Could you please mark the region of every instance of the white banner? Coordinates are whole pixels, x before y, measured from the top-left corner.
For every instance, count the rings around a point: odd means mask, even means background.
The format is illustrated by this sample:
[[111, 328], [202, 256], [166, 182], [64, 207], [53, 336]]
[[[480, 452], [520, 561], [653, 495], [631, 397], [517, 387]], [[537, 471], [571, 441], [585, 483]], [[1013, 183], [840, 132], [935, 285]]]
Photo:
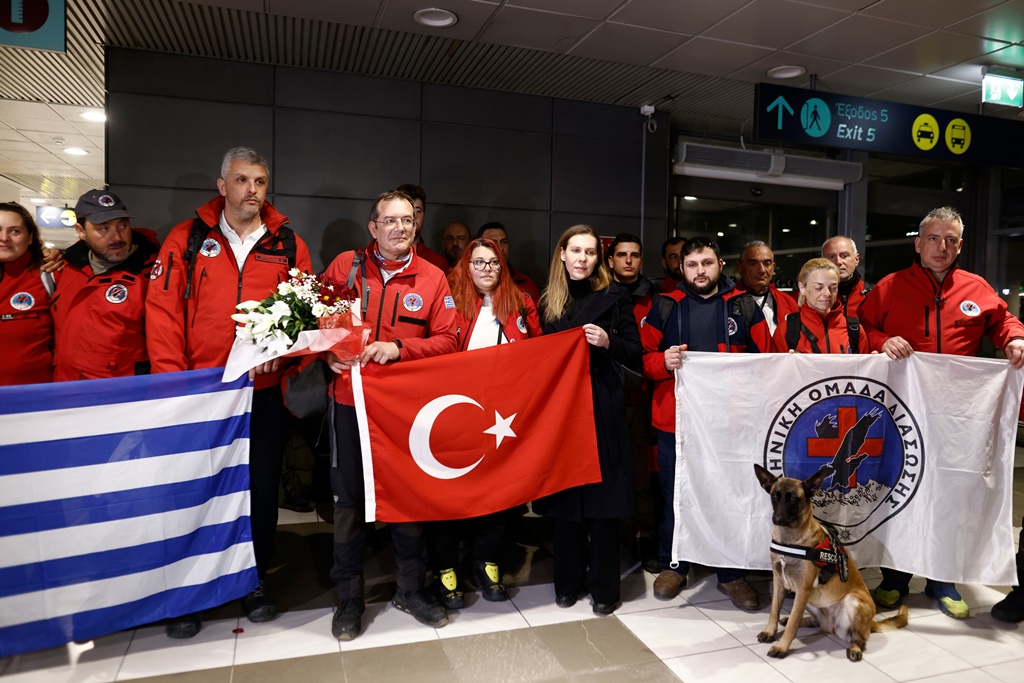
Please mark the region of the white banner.
[[677, 412], [674, 558], [714, 567], [770, 569], [771, 501], [756, 479], [752, 464], [761, 464], [774, 474], [804, 479], [826, 466], [831, 473], [814, 499], [816, 518], [835, 526], [858, 567], [890, 567], [942, 581], [1011, 585], [1016, 582], [1011, 512], [1014, 445], [1024, 371], [1016, 371], [1007, 361], [915, 352], [908, 360], [892, 361], [883, 355], [749, 354], [687, 353], [676, 377]]

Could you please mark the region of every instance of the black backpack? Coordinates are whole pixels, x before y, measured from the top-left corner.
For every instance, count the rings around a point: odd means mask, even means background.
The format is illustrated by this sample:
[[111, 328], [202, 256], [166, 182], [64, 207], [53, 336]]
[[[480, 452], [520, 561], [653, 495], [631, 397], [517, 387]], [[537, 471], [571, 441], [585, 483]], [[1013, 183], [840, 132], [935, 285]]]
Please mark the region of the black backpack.
[[[786, 315], [786, 340], [789, 350], [795, 350], [799, 342], [801, 333], [808, 339], [813, 353], [822, 353], [817, 344], [818, 338], [801, 322], [799, 311]], [[848, 336], [852, 352], [857, 353], [859, 349], [860, 326], [858, 318], [846, 316]]]

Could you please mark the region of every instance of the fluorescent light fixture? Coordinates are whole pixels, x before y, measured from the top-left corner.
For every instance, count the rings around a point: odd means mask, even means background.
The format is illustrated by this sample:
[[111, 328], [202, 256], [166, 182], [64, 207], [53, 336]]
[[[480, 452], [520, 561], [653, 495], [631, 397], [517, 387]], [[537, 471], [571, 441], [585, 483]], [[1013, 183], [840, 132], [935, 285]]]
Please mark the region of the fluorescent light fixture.
[[775, 79], [786, 79], [795, 78], [806, 74], [806, 68], [798, 65], [780, 65], [767, 70], [765, 75]]
[[789, 233], [791, 230], [788, 228], [783, 228], [781, 231], [784, 233]]
[[105, 122], [107, 118], [105, 113], [103, 111], [91, 110], [80, 112], [80, 118], [93, 122]]
[[51, 250], [55, 246], [53, 242], [45, 242], [44, 245], [46, 248], [50, 248]]
[[690, 195], [686, 195], [682, 198], [687, 201], [696, 201], [699, 199], [695, 196]]
[[29, 200], [31, 203], [38, 204], [45, 204], [47, 200], [40, 198], [32, 198]]
[[719, 237], [723, 237], [725, 236], [724, 232], [717, 232], [717, 236]]
[[86, 150], [76, 147], [65, 147], [63, 150], [64, 153], [75, 156], [84, 156], [88, 154]]
[[457, 23], [458, 19], [457, 15], [448, 10], [437, 8], [427, 8], [416, 11], [413, 16], [414, 20], [420, 25], [432, 28], [442, 28], [449, 27]]
[[809, 224], [813, 226], [817, 225], [817, 221], [813, 219], [811, 220], [810, 220]]
[[738, 224], [734, 223], [727, 224], [729, 228], [734, 228], [738, 227]]

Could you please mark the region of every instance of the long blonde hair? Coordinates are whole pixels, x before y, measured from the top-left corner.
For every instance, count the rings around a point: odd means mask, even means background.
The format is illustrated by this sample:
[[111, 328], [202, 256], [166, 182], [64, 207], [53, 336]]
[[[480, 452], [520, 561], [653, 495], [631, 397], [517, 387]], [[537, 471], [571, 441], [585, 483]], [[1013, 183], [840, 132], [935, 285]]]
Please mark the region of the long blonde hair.
[[[806, 287], [809, 276], [813, 271], [820, 270], [828, 270], [835, 274], [838, 282], [840, 278], [838, 268], [829, 260], [821, 257], [808, 260], [799, 271], [798, 282]], [[798, 305], [801, 306], [805, 303], [805, 295], [801, 291], [798, 298]]]
[[565, 312], [569, 304], [568, 272], [560, 256], [571, 238], [578, 235], [588, 235], [594, 238], [597, 246], [597, 261], [593, 271], [588, 279], [593, 291], [605, 290], [612, 282], [612, 277], [605, 263], [601, 239], [589, 225], [579, 224], [567, 229], [561, 236], [556, 247], [549, 269], [548, 285], [542, 295], [540, 301], [545, 322], [552, 322], [560, 318]]

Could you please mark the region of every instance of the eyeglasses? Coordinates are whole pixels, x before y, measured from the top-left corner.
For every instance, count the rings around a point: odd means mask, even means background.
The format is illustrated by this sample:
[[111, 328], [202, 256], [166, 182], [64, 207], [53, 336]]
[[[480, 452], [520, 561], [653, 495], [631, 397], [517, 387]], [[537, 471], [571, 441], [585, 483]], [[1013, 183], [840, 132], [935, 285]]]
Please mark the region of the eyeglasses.
[[500, 270], [501, 266], [500, 261], [497, 259], [488, 260], [480, 259], [474, 259], [470, 261], [470, 263], [476, 271], [483, 271], [486, 269], [495, 270]]
[[399, 223], [406, 228], [413, 226], [415, 222], [413, 217], [406, 216], [401, 218], [387, 217], [381, 220], [374, 220], [373, 222], [389, 228], [397, 226]]

